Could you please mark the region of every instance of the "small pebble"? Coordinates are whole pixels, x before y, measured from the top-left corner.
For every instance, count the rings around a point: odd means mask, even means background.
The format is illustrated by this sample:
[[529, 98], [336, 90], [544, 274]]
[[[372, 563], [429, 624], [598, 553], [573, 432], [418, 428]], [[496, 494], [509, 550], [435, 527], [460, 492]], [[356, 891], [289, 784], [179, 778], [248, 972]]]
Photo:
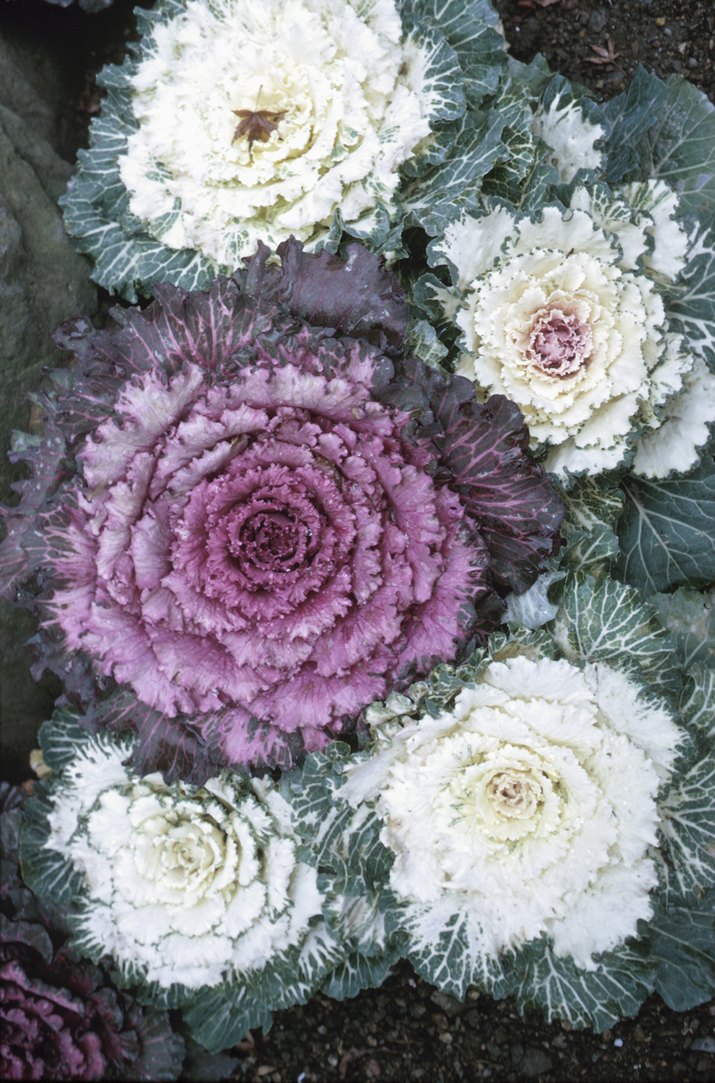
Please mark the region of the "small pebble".
[[687, 65], [691, 70], [698, 67], [698, 60], [694, 57], [688, 57]]
[[691, 1044], [689, 1048], [693, 1051], [705, 1052], [711, 1054], [715, 1054], [715, 1037], [710, 1036], [706, 1036], [701, 1038], [696, 1038]]
[[616, 1038], [613, 1043], [616, 1048], [620, 1048], [623, 1046], [624, 1042], [622, 1038]]

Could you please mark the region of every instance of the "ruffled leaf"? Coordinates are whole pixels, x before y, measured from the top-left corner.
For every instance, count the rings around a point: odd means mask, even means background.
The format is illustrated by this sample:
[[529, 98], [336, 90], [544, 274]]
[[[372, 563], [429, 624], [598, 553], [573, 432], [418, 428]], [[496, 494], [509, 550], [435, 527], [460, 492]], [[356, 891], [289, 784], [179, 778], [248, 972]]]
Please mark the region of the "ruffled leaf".
[[20, 843], [20, 860], [23, 878], [29, 887], [41, 898], [46, 898], [58, 907], [69, 908], [73, 898], [82, 889], [82, 875], [70, 867], [59, 852], [46, 846], [50, 831], [49, 818], [54, 807], [51, 789], [40, 784], [37, 788], [35, 795], [26, 802], [23, 812], [23, 826]]
[[619, 554], [619, 544], [615, 529], [623, 507], [623, 494], [617, 486], [604, 484], [592, 478], [585, 477], [577, 479], [573, 487], [562, 492], [566, 513], [562, 527], [565, 543], [562, 561], [575, 571], [588, 571], [595, 575], [602, 569], [608, 569]]
[[463, 999], [468, 987], [475, 986], [497, 998], [501, 998], [513, 991], [510, 978], [502, 960], [481, 950], [470, 929], [469, 916], [464, 912], [456, 911], [452, 900], [423, 907], [413, 904], [400, 912], [399, 928], [408, 936], [407, 955], [418, 974], [446, 994]]
[[668, 315], [672, 319], [674, 328], [686, 336], [689, 347], [703, 357], [711, 367], [715, 367], [715, 231], [699, 227], [691, 237], [686, 264], [681, 274], [665, 293]]
[[679, 707], [681, 715], [687, 724], [710, 741], [715, 740], [715, 669], [710, 665], [699, 663], [694, 666], [688, 675], [685, 687], [681, 695]]
[[439, 235], [448, 223], [462, 212], [478, 207], [480, 182], [493, 167], [509, 155], [502, 138], [507, 119], [495, 111], [475, 116], [467, 112], [461, 123], [453, 146], [443, 162], [424, 173], [419, 179], [406, 183], [401, 198], [406, 214], [407, 224], [420, 226], [431, 236]]
[[281, 259], [280, 267], [266, 263], [271, 251], [261, 244], [256, 255], [245, 261], [247, 270], [234, 276], [251, 296], [273, 301], [312, 324], [331, 328], [339, 334], [368, 340], [381, 349], [402, 347], [406, 332], [408, 308], [405, 295], [394, 276], [384, 268], [377, 256], [359, 244], [347, 244], [346, 258], [324, 252], [309, 257], [299, 242], [292, 238], [278, 246], [277, 252]]
[[500, 23], [498, 14], [489, 0], [473, 0], [467, 5], [458, 0], [402, 0], [401, 6], [403, 14], [409, 25], [416, 17], [427, 20], [438, 28], [457, 54], [465, 79], [465, 87], [471, 106], [478, 106], [485, 97], [494, 92], [505, 57], [505, 42], [500, 30]]
[[383, 397], [419, 419], [437, 449], [439, 465], [437, 476], [459, 492], [466, 507], [477, 523], [492, 556], [491, 570], [498, 583], [519, 592], [531, 585], [548, 557], [554, 553], [559, 544], [557, 533], [563, 517], [563, 505], [541, 468], [518, 451], [526, 451], [529, 437], [522, 416], [514, 404], [502, 396], [492, 396], [485, 404], [475, 402], [472, 382], [461, 377], [448, 378], [417, 360], [405, 364], [407, 379], [399, 378], [390, 385]]

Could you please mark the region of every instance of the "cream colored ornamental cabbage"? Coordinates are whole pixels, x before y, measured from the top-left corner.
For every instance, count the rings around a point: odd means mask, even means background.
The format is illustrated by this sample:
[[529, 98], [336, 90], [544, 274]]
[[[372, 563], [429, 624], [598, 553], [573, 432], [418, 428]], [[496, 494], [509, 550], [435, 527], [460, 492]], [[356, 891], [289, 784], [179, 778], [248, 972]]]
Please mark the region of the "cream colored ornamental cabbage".
[[123, 764], [129, 748], [96, 740], [79, 748], [66, 781], [55, 793], [46, 848], [64, 855], [81, 877], [83, 904], [78, 933], [86, 948], [94, 945], [100, 954], [110, 953], [123, 971], [164, 988], [177, 984], [190, 991], [263, 970], [273, 959], [306, 940], [311, 922], [322, 911], [316, 871], [298, 860], [289, 806], [268, 780], [244, 781], [227, 773], [208, 780], [203, 787], [165, 783], [159, 774], [138, 778]]
[[442, 960], [442, 969], [463, 973], [464, 986], [477, 979], [501, 953], [546, 935], [558, 956], [569, 956], [580, 969], [595, 970], [594, 956], [621, 945], [652, 912], [650, 893], [658, 878], [648, 848], [657, 844], [657, 788], [670, 774], [681, 733], [664, 709], [647, 703], [629, 678], [601, 664], [581, 669], [566, 660], [514, 658], [488, 665], [475, 688], [463, 688], [450, 708], [437, 717], [407, 718], [370, 758], [346, 770], [349, 779], [341, 793], [353, 804], [372, 799], [383, 824], [381, 839], [395, 856], [389, 883], [402, 909], [401, 924], [411, 940], [408, 956], [440, 955], [439, 937], [456, 938], [461, 925], [466, 964]]
[[[504, 394], [518, 405], [528, 423], [533, 444], [547, 447], [546, 467], [557, 473], [599, 473], [627, 462], [643, 434], [658, 431], [657, 442], [635, 455], [634, 470], [652, 477], [693, 466], [708, 435], [708, 422], [715, 419], [715, 383], [683, 337], [670, 328], [661, 292], [687, 267], [689, 239], [675, 217], [677, 198], [665, 182], [648, 182], [613, 196], [604, 186], [576, 187], [568, 209], [546, 205], [534, 219], [500, 205], [480, 217], [466, 216], [450, 224], [432, 249], [433, 262], [450, 265], [459, 299], [443, 297], [447, 315], [453, 315], [461, 331], [462, 356], [457, 370], [477, 384], [479, 395]], [[685, 412], [693, 420], [684, 442], [678, 422]]]
[[292, 234], [305, 242], [325, 238], [337, 209], [344, 221], [368, 230], [378, 202], [391, 208], [398, 183], [398, 169], [429, 134], [435, 93], [429, 78], [423, 83], [430, 50], [404, 38], [401, 21], [393, 0], [190, 0], [168, 19], [157, 22], [144, 44], [144, 54], [131, 80], [133, 113], [138, 125], [119, 160], [119, 174], [129, 194], [129, 207], [150, 235], [171, 249], [194, 249], [220, 267], [234, 269], [240, 258], [253, 252], [259, 239], [273, 247]]

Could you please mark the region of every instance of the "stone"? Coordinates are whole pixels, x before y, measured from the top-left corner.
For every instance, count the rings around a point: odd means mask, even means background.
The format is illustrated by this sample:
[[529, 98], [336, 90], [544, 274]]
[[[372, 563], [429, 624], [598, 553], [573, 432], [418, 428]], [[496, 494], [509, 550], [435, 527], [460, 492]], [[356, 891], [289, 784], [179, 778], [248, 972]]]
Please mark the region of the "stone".
[[[75, 316], [96, 314], [98, 304], [96, 287], [89, 281], [89, 264], [73, 248], [65, 233], [57, 201], [73, 169], [57, 150], [62, 140], [65, 95], [60, 74], [42, 51], [30, 42], [5, 33], [0, 38], [0, 377], [2, 381], [0, 416], [0, 502], [12, 502], [11, 480], [19, 476], [20, 468], [11, 467], [6, 457], [13, 429], [27, 428], [29, 417], [28, 392], [38, 387], [45, 369], [54, 367], [63, 360], [50, 339], [57, 325]], [[27, 643], [35, 627], [29, 615], [4, 606], [0, 615], [0, 639], [4, 647], [0, 664], [0, 732], [4, 776], [20, 779], [30, 776], [27, 757], [37, 742], [37, 727], [48, 716], [58, 689], [54, 681], [38, 686], [30, 674], [32, 655]]]

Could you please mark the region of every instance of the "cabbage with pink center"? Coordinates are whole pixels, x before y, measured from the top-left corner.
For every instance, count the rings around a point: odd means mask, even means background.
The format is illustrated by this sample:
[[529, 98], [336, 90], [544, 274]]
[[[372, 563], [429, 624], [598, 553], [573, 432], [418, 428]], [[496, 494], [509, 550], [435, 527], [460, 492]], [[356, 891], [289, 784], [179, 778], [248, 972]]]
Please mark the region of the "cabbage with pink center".
[[[163, 287], [150, 309], [121, 312], [122, 328], [98, 333], [80, 325], [65, 331], [64, 341], [78, 356], [70, 390], [47, 402], [44, 449], [34, 458], [39, 488], [27, 484], [19, 513], [11, 513], [4, 565], [8, 578], [49, 567], [48, 625], [59, 629], [64, 649], [90, 659], [94, 673], [119, 685], [118, 715], [128, 710], [146, 745], [170, 718], [191, 730], [216, 758], [235, 763], [287, 763], [302, 750], [320, 748], [372, 701], [456, 655], [471, 636], [491, 626], [495, 588], [526, 589], [553, 548], [562, 510], [556, 496], [525, 452], [527, 436], [519, 412], [500, 396], [478, 406], [469, 383], [400, 358], [407, 309], [396, 281], [362, 247], [352, 245], [347, 258], [305, 255], [296, 241], [280, 247], [281, 269], [268, 262], [265, 248], [231, 279], [219, 279], [208, 294]], [[33, 528], [38, 513], [44, 516], [45, 542]]]

